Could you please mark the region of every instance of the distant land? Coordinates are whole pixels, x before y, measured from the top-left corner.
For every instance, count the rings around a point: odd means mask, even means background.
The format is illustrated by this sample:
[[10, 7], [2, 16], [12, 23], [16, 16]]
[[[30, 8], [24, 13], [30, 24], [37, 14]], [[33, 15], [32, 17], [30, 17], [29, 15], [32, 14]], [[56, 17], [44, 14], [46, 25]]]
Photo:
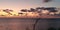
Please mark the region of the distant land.
[[37, 16], [39, 17], [35, 16], [0, 16], [0, 18], [60, 18], [60, 16]]
[[14, 10], [8, 9], [4, 9], [0, 10], [0, 18], [60, 18], [60, 8], [52, 7], [36, 7], [38, 8], [33, 9], [35, 8], [30, 8], [30, 10], [26, 9], [21, 9], [20, 12], [15, 12]]

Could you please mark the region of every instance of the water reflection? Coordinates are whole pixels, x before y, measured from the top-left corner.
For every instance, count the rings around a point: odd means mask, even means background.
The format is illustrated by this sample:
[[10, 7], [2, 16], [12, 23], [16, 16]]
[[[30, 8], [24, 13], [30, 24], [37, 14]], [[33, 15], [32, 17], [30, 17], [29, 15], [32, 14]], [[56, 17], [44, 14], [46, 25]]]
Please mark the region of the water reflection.
[[[3, 18], [1, 19], [0, 17], [0, 30], [33, 30], [33, 27], [36, 21], [36, 19], [30, 19], [32, 18], [28, 19], [23, 19], [15, 18], [17, 19], [11, 18], [8, 19], [6, 18], [7, 19]], [[56, 19], [52, 18], [50, 19], [39, 19], [35, 27], [35, 30], [50, 30], [54, 29], [59, 30], [60, 28], [60, 19], [58, 18], [54, 18]]]

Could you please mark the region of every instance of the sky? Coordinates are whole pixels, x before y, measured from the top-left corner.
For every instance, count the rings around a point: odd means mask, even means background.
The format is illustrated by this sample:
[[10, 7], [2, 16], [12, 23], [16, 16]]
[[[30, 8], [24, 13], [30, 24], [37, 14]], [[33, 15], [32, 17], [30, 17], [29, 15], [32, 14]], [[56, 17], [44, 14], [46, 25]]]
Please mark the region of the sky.
[[0, 9], [11, 9], [15, 10], [26, 9], [39, 7], [60, 7], [60, 0], [52, 0], [51, 2], [45, 3], [44, 4], [43, 0], [0, 0]]

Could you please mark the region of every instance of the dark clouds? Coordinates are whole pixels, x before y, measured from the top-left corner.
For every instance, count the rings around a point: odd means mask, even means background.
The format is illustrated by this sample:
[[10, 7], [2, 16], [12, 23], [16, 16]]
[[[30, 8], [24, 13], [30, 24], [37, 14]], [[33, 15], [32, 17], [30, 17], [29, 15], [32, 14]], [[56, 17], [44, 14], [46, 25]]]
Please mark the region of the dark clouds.
[[53, 0], [43, 0], [44, 3], [52, 1]]

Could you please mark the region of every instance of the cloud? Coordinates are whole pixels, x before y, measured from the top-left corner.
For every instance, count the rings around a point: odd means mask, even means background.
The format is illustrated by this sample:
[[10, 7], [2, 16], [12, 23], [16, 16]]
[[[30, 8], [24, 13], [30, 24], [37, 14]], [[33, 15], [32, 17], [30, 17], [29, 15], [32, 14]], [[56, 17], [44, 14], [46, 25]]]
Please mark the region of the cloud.
[[43, 0], [44, 3], [52, 1], [53, 0]]

